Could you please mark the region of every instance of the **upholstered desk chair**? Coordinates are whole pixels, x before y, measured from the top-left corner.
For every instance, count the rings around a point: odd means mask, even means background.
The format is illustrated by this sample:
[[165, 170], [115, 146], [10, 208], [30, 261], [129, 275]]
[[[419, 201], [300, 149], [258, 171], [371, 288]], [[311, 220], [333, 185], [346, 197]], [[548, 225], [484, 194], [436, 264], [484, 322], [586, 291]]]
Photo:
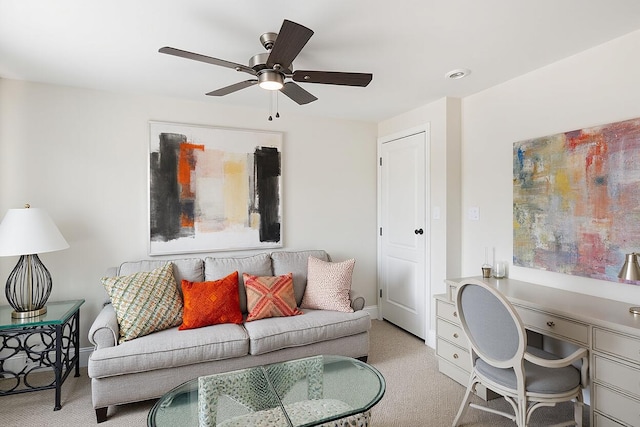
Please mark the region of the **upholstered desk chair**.
[[[478, 280], [465, 280], [458, 288], [456, 304], [463, 329], [469, 341], [472, 367], [469, 383], [462, 403], [453, 424], [454, 427], [458, 426], [470, 406], [506, 417], [514, 421], [520, 427], [526, 426], [533, 412], [541, 406], [554, 406], [559, 402], [574, 400], [574, 420], [557, 425], [582, 425], [582, 385], [587, 383], [588, 353], [584, 348], [579, 349], [569, 356], [562, 358], [539, 349], [527, 346], [527, 336], [522, 321], [512, 305], [501, 293], [492, 287]], [[514, 415], [471, 403], [470, 402], [471, 393], [475, 391], [476, 384], [481, 384], [504, 397], [514, 410]], [[571, 364], [582, 359], [581, 370], [576, 368]]]

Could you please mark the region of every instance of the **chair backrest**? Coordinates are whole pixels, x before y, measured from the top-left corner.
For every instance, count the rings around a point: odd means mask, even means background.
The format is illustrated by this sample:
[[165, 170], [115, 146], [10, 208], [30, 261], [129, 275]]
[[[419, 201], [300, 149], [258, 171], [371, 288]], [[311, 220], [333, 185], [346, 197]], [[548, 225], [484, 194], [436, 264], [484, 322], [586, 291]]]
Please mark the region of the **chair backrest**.
[[502, 294], [492, 287], [479, 280], [470, 279], [460, 283], [456, 300], [456, 304], [462, 326], [474, 352], [486, 362], [493, 366], [501, 368], [508, 368], [521, 365], [526, 346], [526, 333], [521, 320], [512, 305]]

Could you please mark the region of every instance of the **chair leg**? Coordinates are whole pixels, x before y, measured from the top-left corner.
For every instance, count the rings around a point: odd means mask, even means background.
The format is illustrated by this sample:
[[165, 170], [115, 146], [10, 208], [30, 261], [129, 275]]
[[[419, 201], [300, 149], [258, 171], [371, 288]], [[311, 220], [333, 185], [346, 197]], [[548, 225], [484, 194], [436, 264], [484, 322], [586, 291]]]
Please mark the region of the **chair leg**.
[[574, 404], [574, 420], [577, 427], [582, 427], [583, 409], [584, 404], [583, 403], [583, 399], [582, 392], [580, 392], [576, 398]]
[[475, 376], [472, 376], [466, 390], [465, 395], [456, 417], [453, 422], [452, 426], [457, 427], [464, 416], [469, 407], [469, 402], [471, 397], [471, 393], [472, 393], [477, 383]]
[[528, 412], [527, 414], [528, 402], [525, 400], [519, 400], [518, 402], [517, 415], [516, 423], [518, 427], [525, 427], [527, 426]]

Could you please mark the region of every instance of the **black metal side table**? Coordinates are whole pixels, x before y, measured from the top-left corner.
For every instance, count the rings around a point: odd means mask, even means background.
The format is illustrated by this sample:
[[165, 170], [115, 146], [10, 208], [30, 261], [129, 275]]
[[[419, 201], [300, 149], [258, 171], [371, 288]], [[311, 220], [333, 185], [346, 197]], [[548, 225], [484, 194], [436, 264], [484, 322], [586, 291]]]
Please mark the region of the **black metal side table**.
[[[55, 389], [55, 410], [61, 409], [61, 387], [71, 371], [75, 366], [75, 377], [79, 377], [79, 309], [85, 299], [47, 303], [47, 312], [41, 316], [23, 319], [15, 319], [11, 318], [12, 306], [0, 306], [0, 396], [42, 390]], [[19, 359], [25, 357], [24, 366], [12, 372], [6, 365], [12, 366], [14, 361], [9, 359]], [[44, 373], [53, 371], [53, 380]]]

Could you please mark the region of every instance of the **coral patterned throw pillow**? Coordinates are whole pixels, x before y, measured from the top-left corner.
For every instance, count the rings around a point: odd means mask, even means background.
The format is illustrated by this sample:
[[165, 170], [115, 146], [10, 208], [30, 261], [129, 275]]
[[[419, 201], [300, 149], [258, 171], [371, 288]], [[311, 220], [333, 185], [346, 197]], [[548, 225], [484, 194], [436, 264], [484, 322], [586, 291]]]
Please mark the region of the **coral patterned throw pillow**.
[[249, 313], [246, 321], [250, 321], [272, 317], [282, 317], [303, 314], [297, 307], [293, 287], [293, 278], [292, 273], [279, 276], [254, 276], [243, 272], [243, 277], [247, 294], [247, 306]]

